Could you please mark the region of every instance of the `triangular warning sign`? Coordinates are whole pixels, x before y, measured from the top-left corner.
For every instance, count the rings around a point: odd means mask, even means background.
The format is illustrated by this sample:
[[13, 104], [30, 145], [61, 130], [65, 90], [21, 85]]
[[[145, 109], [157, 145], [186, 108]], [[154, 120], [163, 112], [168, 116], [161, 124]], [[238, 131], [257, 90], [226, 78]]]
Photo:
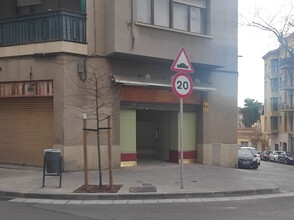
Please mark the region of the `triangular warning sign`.
[[193, 67], [190, 62], [186, 52], [184, 48], [181, 48], [181, 49], [178, 54], [176, 59], [174, 61], [172, 67], [171, 65], [171, 70], [174, 71], [178, 71], [188, 73], [193, 73], [194, 71]]

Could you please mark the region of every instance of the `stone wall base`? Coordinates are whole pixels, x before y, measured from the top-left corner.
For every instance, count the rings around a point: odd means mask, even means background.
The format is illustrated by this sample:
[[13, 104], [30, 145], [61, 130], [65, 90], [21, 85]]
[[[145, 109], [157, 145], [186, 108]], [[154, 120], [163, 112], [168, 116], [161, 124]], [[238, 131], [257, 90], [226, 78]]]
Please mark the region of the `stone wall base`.
[[205, 165], [218, 166], [236, 168], [238, 167], [238, 148], [237, 144], [199, 144], [197, 145], [198, 153], [198, 163], [204, 164]]
[[[61, 148], [63, 148], [64, 166], [64, 171], [82, 171], [84, 168], [84, 161], [83, 146], [65, 146]], [[88, 169], [91, 170], [97, 170], [98, 168], [98, 155], [97, 146], [88, 146], [87, 150], [88, 152]], [[119, 168], [120, 166], [120, 146], [118, 145], [113, 145], [112, 148], [112, 164], [113, 168]], [[102, 145], [101, 148], [101, 163], [102, 169], [108, 169], [108, 149], [106, 145]]]

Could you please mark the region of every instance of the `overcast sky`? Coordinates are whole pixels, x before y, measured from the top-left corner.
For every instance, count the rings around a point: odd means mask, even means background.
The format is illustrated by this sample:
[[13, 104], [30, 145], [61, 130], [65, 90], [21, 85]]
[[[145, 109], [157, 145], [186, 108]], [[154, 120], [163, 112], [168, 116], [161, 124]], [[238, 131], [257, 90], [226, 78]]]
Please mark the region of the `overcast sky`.
[[239, 49], [238, 53], [240, 57], [238, 58], [239, 63], [238, 69], [239, 73], [238, 106], [243, 107], [245, 98], [252, 98], [260, 102], [264, 103], [264, 63], [262, 57], [269, 51], [277, 48], [278, 46], [276, 38], [272, 34], [255, 28], [251, 28], [243, 25], [245, 18], [249, 21], [253, 18], [255, 12], [259, 10], [263, 17], [266, 18], [272, 17], [277, 14], [281, 15], [285, 14], [285, 10], [289, 11], [289, 4], [294, 2], [294, 0], [239, 0], [239, 41], [238, 45]]

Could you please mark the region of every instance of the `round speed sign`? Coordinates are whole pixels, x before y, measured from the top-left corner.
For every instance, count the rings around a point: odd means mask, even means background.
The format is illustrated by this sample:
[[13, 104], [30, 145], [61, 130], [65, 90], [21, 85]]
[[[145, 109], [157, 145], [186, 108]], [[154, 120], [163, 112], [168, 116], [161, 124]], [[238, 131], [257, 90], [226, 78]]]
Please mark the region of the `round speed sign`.
[[173, 77], [172, 82], [172, 87], [174, 94], [178, 96], [180, 98], [186, 98], [191, 95], [191, 94], [193, 90], [193, 82], [191, 78], [188, 74], [181, 72], [179, 72]]

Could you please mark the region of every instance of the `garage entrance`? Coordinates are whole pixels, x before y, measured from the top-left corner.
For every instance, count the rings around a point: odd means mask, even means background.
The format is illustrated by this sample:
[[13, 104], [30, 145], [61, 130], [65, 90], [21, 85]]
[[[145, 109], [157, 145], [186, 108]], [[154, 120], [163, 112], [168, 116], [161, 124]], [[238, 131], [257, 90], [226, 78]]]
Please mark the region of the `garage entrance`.
[[43, 163], [43, 151], [47, 148], [52, 148], [53, 144], [53, 100], [52, 96], [47, 98], [4, 98], [0, 99], [0, 163], [5, 163], [21, 165], [26, 165], [41, 166]]

